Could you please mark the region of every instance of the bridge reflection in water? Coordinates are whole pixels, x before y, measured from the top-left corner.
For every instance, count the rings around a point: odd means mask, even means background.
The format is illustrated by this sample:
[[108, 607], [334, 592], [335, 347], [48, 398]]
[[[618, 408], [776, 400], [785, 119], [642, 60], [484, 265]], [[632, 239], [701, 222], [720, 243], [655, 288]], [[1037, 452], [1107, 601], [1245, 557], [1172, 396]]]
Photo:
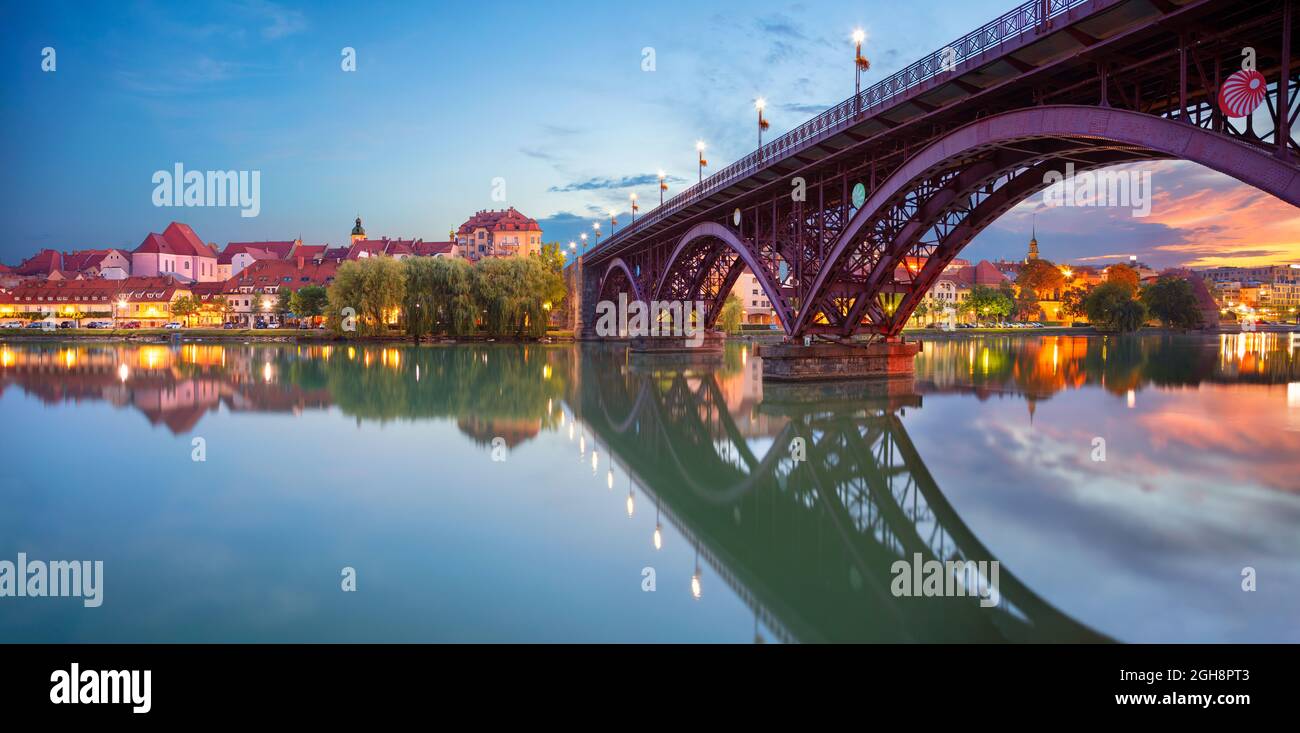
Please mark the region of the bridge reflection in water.
[[[891, 592], [891, 567], [898, 560], [997, 561], [953, 510], [913, 445], [899, 417], [922, 404], [910, 383], [842, 402], [768, 386], [758, 409], [757, 432], [741, 430], [713, 370], [626, 363], [622, 350], [583, 349], [574, 412], [640, 491], [654, 503], [658, 516], [674, 525], [697, 550], [697, 555], [753, 609], [757, 620], [784, 641], [1107, 641], [1050, 605], [1019, 581], [1010, 567], [999, 570], [1000, 603], [984, 608], [977, 597], [895, 597]], [[805, 460], [796, 460], [789, 446], [802, 438]], [[692, 581], [698, 593], [699, 569]]]

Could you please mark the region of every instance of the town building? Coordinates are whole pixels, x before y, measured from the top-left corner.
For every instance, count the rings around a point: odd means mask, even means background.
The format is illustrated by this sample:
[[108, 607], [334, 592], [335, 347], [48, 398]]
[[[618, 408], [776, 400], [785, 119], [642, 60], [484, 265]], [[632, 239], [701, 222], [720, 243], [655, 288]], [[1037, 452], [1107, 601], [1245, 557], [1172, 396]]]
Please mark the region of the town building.
[[456, 247], [459, 255], [473, 262], [486, 257], [502, 257], [540, 253], [542, 230], [538, 222], [511, 208], [503, 210], [484, 210], [477, 212], [456, 230]]
[[132, 253], [131, 273], [139, 277], [170, 276], [184, 282], [213, 282], [221, 279], [217, 266], [218, 257], [214, 246], [203, 243], [188, 225], [172, 221], [162, 234], [150, 233]]
[[172, 320], [171, 305], [177, 298], [190, 296], [185, 284], [169, 276], [150, 277], [130, 277], [122, 280], [96, 279], [64, 280], [29, 280], [21, 283], [10, 292], [6, 303], [0, 304], [0, 315], [17, 316], [40, 320], [80, 322], [89, 319], [113, 320], [118, 323], [137, 321], [144, 327], [155, 327]]
[[61, 271], [65, 272], [76, 273], [84, 278], [100, 278], [120, 280], [131, 275], [131, 253], [114, 248], [82, 250], [64, 254]]
[[761, 287], [757, 279], [749, 268], [745, 268], [743, 272], [739, 275], [731, 293], [737, 296], [741, 302], [743, 311], [742, 322], [746, 324], [760, 324], [767, 325], [776, 323], [775, 311], [766, 293]]

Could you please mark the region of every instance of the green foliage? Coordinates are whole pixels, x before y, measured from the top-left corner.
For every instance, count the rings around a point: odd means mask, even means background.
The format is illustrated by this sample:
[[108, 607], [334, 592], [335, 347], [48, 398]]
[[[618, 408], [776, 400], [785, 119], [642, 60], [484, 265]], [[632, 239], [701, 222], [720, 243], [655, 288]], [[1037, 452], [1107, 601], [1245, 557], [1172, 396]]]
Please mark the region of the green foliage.
[[172, 301], [169, 306], [169, 311], [171, 315], [182, 319], [188, 324], [190, 317], [198, 313], [201, 308], [200, 303], [197, 298], [190, 296], [182, 296]]
[[738, 334], [741, 330], [743, 318], [743, 304], [741, 299], [733, 293], [728, 296], [718, 317], [717, 327], [729, 334]]
[[488, 334], [495, 337], [544, 336], [550, 312], [545, 306], [553, 301], [549, 299], [557, 289], [563, 290], [563, 282], [559, 275], [547, 269], [537, 257], [509, 257], [505, 258], [490, 258], [479, 261], [475, 267], [476, 299], [484, 314], [484, 325]]
[[1133, 297], [1133, 292], [1126, 281], [1108, 281], [1093, 289], [1083, 301], [1083, 309], [1089, 321], [1100, 330], [1122, 332], [1137, 331], [1146, 320], [1146, 307]]
[[1065, 282], [1064, 275], [1056, 265], [1050, 261], [1041, 259], [1029, 260], [1023, 264], [1016, 279], [1016, 284], [1022, 298], [1036, 300], [1047, 299], [1064, 286]]
[[294, 292], [284, 287], [280, 287], [277, 291], [277, 295], [273, 303], [272, 311], [283, 318], [286, 314], [295, 313], [292, 306]]
[[1203, 322], [1203, 317], [1190, 283], [1184, 278], [1173, 276], [1162, 276], [1155, 282], [1142, 287], [1140, 298], [1153, 317], [1159, 319], [1164, 326], [1187, 329], [1200, 327]]
[[328, 293], [325, 287], [318, 285], [308, 285], [293, 292], [290, 303], [292, 312], [301, 317], [306, 318], [317, 317], [324, 314], [328, 305]]
[[335, 275], [335, 282], [328, 288], [329, 322], [337, 331], [342, 329], [344, 308], [351, 308], [355, 310], [357, 334], [370, 335], [381, 333], [385, 330], [384, 317], [403, 304], [405, 296], [406, 279], [404, 267], [398, 260], [386, 257], [372, 257], [344, 262]]
[[417, 337], [440, 333], [456, 336], [467, 335], [473, 331], [478, 314], [474, 298], [474, 268], [465, 261], [452, 258], [410, 258], [405, 261], [406, 295], [404, 307], [407, 333]]
[[1065, 315], [1076, 318], [1081, 318], [1087, 316], [1082, 303], [1092, 288], [1076, 287], [1065, 290], [1061, 297], [1061, 312]]
[[1118, 284], [1124, 287], [1128, 290], [1130, 296], [1135, 296], [1138, 290], [1140, 279], [1136, 270], [1129, 266], [1124, 264], [1110, 265], [1106, 270], [1106, 283], [1111, 283]]
[[1004, 318], [1011, 314], [1015, 307], [1014, 300], [1009, 288], [1002, 288], [996, 289], [981, 285], [976, 285], [971, 291], [970, 295], [960, 306], [963, 312], [973, 313], [977, 319]]

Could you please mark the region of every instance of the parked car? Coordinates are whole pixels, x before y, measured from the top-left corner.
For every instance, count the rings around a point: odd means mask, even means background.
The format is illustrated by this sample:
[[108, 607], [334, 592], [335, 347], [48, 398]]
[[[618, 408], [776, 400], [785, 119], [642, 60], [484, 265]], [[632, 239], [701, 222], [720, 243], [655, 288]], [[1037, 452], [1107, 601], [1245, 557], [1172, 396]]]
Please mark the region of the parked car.
[[28, 329], [34, 329], [46, 331], [50, 331], [55, 330], [55, 326], [53, 322], [49, 321], [32, 321], [25, 327]]
[[57, 327], [60, 329], [72, 329], [77, 325], [71, 321], [60, 321]]
[[8, 321], [0, 322], [0, 328], [5, 329], [20, 329], [24, 328], [26, 324], [22, 321], [18, 321]]
[[231, 330], [237, 328], [237, 324], [233, 322], [226, 322], [222, 324], [222, 329], [227, 330]]
[[91, 329], [110, 329], [114, 326], [111, 321], [97, 320], [99, 321], [91, 321], [86, 323], [84, 327]]
[[129, 321], [121, 324], [120, 327], [126, 329], [137, 329], [141, 327], [141, 323], [138, 321]]
[[170, 330], [178, 330], [182, 328], [182, 324], [178, 322], [169, 322], [164, 324], [163, 328]]
[[254, 329], [265, 329], [268, 327], [265, 321], [261, 320], [257, 320], [254, 325]]

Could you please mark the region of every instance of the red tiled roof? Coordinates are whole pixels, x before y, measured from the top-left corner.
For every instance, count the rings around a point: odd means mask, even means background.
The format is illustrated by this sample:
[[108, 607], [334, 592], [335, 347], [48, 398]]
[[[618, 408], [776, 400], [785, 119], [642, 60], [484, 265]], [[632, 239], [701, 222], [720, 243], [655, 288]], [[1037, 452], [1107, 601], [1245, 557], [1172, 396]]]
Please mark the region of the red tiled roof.
[[216, 258], [216, 252], [208, 245], [203, 243], [188, 225], [172, 222], [161, 235], [151, 232], [133, 253], [174, 254], [180, 256], [198, 256]]
[[155, 277], [133, 277], [120, 280], [93, 279], [87, 280], [35, 280], [19, 284], [13, 291], [13, 297], [23, 303], [108, 303], [123, 299], [130, 301], [146, 301], [169, 300], [179, 284], [171, 277], [159, 276]]
[[456, 243], [451, 241], [445, 242], [428, 242], [418, 241], [413, 246], [414, 254], [421, 256], [435, 256], [441, 254], [448, 254], [452, 252]]
[[62, 254], [56, 250], [50, 249], [45, 249], [25, 260], [14, 270], [16, 274], [24, 276], [47, 276], [51, 272], [58, 269], [62, 269]]
[[223, 253], [232, 256], [242, 251], [255, 249], [270, 253], [275, 257], [281, 259], [288, 259], [294, 251], [297, 240], [284, 241], [240, 242], [232, 242], [227, 245]]
[[323, 258], [327, 249], [328, 245], [300, 245], [294, 252], [294, 256], [302, 257], [309, 261], [315, 259]]
[[275, 259], [281, 259], [275, 253], [260, 249], [250, 248], [244, 248], [232, 251], [228, 247], [218, 258], [218, 264], [232, 264], [234, 255], [242, 254], [246, 254], [254, 260]]
[[243, 287], [251, 287], [259, 290], [270, 287], [284, 287], [295, 290], [308, 285], [326, 285], [332, 282], [338, 268], [337, 262], [327, 260], [319, 263], [306, 261], [300, 269], [295, 261], [271, 260], [262, 260], [252, 264], [226, 282], [231, 292]]
[[969, 288], [978, 285], [996, 287], [1010, 280], [1006, 275], [999, 271], [997, 267], [986, 260], [982, 260], [976, 266], [967, 266], [947, 271], [940, 277], [954, 282], [961, 286]]
[[462, 235], [471, 233], [481, 227], [493, 232], [512, 231], [542, 231], [537, 221], [526, 216], [511, 207], [505, 210], [485, 210], [477, 212], [458, 228], [457, 233]]

